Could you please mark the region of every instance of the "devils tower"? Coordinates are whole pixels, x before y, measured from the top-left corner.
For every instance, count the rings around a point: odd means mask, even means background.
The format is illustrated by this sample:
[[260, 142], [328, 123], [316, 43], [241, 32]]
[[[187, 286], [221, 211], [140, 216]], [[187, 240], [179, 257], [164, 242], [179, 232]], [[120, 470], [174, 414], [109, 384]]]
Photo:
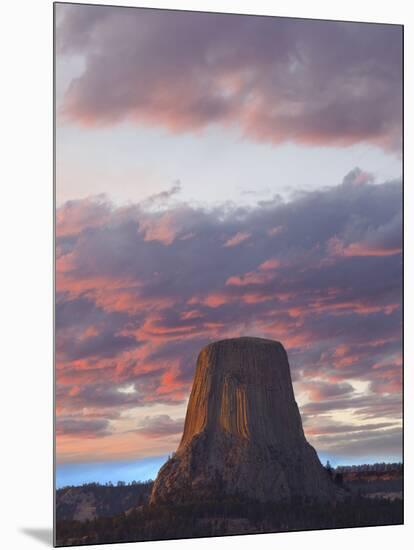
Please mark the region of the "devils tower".
[[264, 502], [297, 497], [309, 497], [332, 500], [337, 490], [329, 475], [322, 466], [314, 449], [306, 440], [298, 407], [295, 400], [287, 354], [281, 343], [260, 338], [242, 337], [215, 342], [205, 347], [200, 353], [186, 415], [183, 435], [177, 451], [162, 467], [154, 484], [150, 502], [171, 504], [199, 500], [217, 499], [235, 495]]

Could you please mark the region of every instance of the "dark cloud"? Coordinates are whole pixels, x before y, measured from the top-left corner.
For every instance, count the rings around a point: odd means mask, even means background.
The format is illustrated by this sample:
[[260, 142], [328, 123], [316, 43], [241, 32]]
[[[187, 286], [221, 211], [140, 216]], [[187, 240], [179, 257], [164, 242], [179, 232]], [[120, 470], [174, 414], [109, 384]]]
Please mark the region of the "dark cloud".
[[196, 131], [212, 124], [234, 125], [250, 138], [277, 143], [288, 141], [317, 145], [347, 145], [365, 141], [390, 149], [401, 151], [402, 78], [402, 26], [389, 25], [193, 13], [73, 5], [56, 7], [60, 16], [56, 33], [59, 55], [75, 54], [85, 57], [85, 71], [72, 82], [66, 94], [62, 114], [70, 119], [88, 125], [115, 124], [126, 119], [141, 124], [164, 126], [175, 132]]
[[80, 341], [69, 338], [66, 342], [62, 341], [59, 342], [61, 348], [63, 348], [62, 357], [64, 361], [69, 361], [99, 356], [100, 358], [107, 357], [114, 357], [120, 352], [132, 348], [136, 348], [139, 344], [135, 338], [124, 336], [119, 336], [103, 331], [95, 335], [85, 338]]
[[81, 410], [86, 406], [94, 411], [101, 409], [106, 411], [112, 408], [122, 409], [122, 408], [142, 405], [145, 401], [141, 395], [134, 393], [124, 393], [118, 390], [118, 386], [114, 385], [113, 377], [105, 381], [95, 382], [82, 385], [74, 385], [62, 384], [58, 385], [56, 392], [56, 400], [58, 409], [72, 413]]
[[66, 435], [64, 436], [87, 437], [93, 438], [106, 436], [110, 434], [108, 427], [109, 423], [107, 419], [103, 419], [67, 417], [58, 417], [56, 424], [56, 434], [59, 436]]
[[100, 357], [114, 357], [121, 351], [138, 347], [140, 344], [135, 337], [118, 334], [119, 327], [123, 326], [127, 323], [128, 317], [125, 313], [115, 312], [105, 312], [91, 300], [81, 296], [75, 299], [67, 299], [58, 293], [56, 306], [57, 352], [58, 359], [64, 361], [71, 361], [99, 356]]

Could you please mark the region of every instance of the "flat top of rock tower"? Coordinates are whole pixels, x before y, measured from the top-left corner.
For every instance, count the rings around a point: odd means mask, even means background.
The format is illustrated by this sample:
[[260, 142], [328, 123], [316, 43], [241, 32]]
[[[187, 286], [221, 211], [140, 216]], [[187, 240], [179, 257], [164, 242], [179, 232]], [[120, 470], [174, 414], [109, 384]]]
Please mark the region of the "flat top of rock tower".
[[224, 339], [212, 342], [202, 349], [205, 349], [216, 346], [226, 346], [227, 344], [232, 347], [237, 346], [246, 346], [244, 345], [255, 346], [269, 345], [276, 346], [283, 346], [279, 341], [262, 338], [257, 337], [245, 336], [240, 337]]

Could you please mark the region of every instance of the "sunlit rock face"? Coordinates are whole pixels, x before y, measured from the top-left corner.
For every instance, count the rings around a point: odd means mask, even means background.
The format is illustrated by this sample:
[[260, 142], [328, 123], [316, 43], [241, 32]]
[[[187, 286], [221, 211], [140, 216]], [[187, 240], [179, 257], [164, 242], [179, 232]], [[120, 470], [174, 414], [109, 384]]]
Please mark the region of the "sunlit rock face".
[[151, 503], [171, 503], [220, 498], [237, 495], [262, 501], [273, 501], [300, 496], [333, 499], [337, 490], [326, 470], [322, 467], [315, 451], [305, 438], [300, 415], [294, 396], [286, 350], [279, 342], [251, 337], [243, 337], [215, 342], [204, 348], [199, 354], [195, 376], [187, 410], [183, 436], [176, 453], [161, 469], [154, 485], [151, 497]]

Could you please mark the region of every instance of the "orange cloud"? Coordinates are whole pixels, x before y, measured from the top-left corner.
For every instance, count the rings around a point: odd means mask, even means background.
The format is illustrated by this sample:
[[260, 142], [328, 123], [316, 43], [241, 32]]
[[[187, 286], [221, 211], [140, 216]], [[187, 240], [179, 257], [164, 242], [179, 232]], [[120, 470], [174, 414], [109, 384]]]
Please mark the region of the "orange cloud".
[[336, 256], [353, 257], [365, 257], [363, 256], [371, 257], [386, 257], [401, 254], [402, 250], [400, 246], [387, 248], [386, 247], [367, 242], [357, 242], [346, 245], [339, 239], [334, 237], [329, 240], [328, 246], [330, 253]]
[[344, 248], [343, 253], [346, 256], [391, 256], [401, 254], [401, 247], [393, 248], [383, 248], [379, 247], [371, 246], [366, 243], [360, 242], [362, 243], [353, 243], [348, 246]]

